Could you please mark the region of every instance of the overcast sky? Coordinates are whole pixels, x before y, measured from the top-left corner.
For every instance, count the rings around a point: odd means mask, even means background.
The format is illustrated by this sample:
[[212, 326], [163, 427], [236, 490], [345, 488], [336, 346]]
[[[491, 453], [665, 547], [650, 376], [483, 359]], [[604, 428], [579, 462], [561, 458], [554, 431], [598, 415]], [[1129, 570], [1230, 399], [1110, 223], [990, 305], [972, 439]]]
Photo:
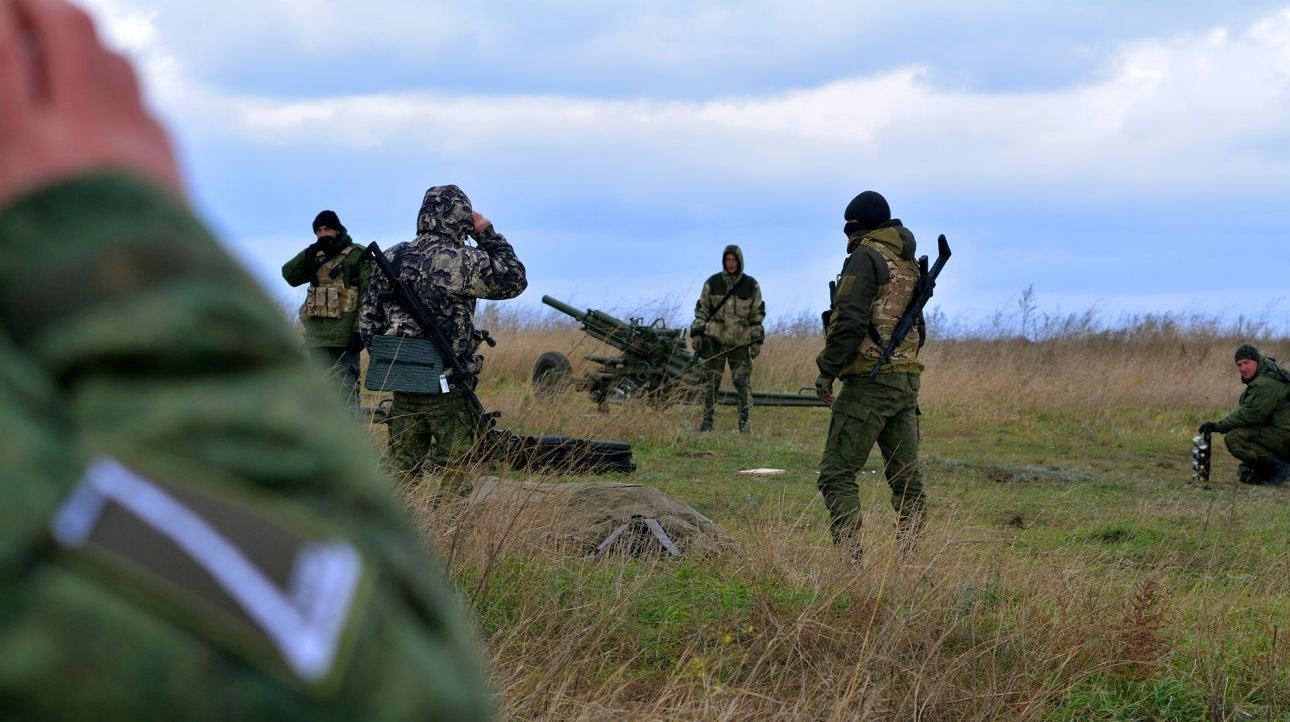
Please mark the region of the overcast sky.
[[226, 0], [216, 5], [175, 0], [89, 0], [107, 38], [139, 61], [150, 98], [177, 138], [194, 201], [231, 250], [287, 306], [296, 298], [278, 276], [280, 264], [312, 240], [309, 225], [317, 210], [334, 208], [359, 242], [409, 240], [427, 186], [455, 182], [515, 245], [529, 269], [530, 288], [518, 303], [536, 306], [545, 293], [585, 306], [671, 305], [688, 309], [727, 242], [742, 245], [774, 318], [818, 309], [843, 259], [842, 208], [860, 190], [879, 190], [929, 253], [943, 232], [956, 250], [933, 304], [951, 317], [972, 321], [1012, 307], [1027, 286], [1048, 313], [1098, 308], [1106, 316], [1163, 311], [1256, 315], [1290, 326], [1290, 308], [1290, 4], [1283, 2], [963, 2], [729, 1], [435, 3], [412, 0]]

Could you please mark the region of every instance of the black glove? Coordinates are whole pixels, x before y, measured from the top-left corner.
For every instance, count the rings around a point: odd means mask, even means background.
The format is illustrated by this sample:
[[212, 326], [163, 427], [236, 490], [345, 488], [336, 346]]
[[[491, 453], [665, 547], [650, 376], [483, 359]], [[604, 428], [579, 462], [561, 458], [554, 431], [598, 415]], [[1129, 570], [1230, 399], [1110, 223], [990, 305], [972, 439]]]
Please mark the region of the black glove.
[[364, 348], [361, 336], [356, 332], [350, 335], [347, 347], [347, 351], [351, 353], [360, 353]]
[[822, 374], [815, 380], [815, 387], [817, 396], [828, 404], [831, 404], [833, 399], [833, 390], [834, 378]]
[[1216, 423], [1211, 421], [1203, 422], [1198, 429], [1199, 433], [1203, 434], [1208, 433], [1213, 433], [1218, 431], [1218, 427]]

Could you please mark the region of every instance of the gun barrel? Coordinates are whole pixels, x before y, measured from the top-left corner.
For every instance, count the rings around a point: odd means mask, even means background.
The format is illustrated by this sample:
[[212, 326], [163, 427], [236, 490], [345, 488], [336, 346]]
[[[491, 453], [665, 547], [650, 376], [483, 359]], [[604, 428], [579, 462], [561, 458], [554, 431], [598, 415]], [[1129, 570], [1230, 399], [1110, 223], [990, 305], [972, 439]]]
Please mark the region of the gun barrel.
[[586, 312], [580, 310], [548, 295], [544, 295], [541, 300], [545, 304], [569, 316], [582, 321], [586, 315]]

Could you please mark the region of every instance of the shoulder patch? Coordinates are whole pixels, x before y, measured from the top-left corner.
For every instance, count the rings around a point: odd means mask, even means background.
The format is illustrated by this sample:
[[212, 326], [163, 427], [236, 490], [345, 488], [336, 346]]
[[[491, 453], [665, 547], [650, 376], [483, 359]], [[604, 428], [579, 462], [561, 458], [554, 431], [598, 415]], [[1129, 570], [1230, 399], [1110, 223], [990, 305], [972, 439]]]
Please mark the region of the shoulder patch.
[[346, 540], [301, 530], [263, 511], [253, 500], [236, 499], [203, 487], [150, 479], [112, 458], [100, 457], [89, 465], [80, 483], [51, 519], [51, 535], [68, 553], [72, 565], [90, 572], [107, 586], [135, 600], [261, 668], [314, 690], [335, 682], [343, 668], [355, 621], [361, 618], [371, 581], [361, 554]]

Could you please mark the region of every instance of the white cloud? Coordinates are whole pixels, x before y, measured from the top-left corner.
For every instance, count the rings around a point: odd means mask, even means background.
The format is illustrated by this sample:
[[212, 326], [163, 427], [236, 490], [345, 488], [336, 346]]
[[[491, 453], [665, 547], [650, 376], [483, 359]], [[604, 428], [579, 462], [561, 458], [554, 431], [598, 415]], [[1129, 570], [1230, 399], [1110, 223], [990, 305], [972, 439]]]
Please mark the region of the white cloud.
[[520, 95], [454, 95], [426, 92], [384, 93], [296, 101], [232, 96], [189, 88], [179, 103], [189, 117], [257, 143], [309, 146], [323, 144], [447, 157], [484, 153], [548, 166], [595, 165], [614, 158], [662, 173], [688, 168], [697, 174], [739, 182], [837, 174], [839, 168], [882, 165], [888, 175], [912, 181], [992, 184], [1075, 183], [1139, 187], [1149, 183], [1169, 187], [1195, 182], [1197, 176], [1238, 178], [1245, 183], [1284, 182], [1290, 175], [1285, 129], [1290, 122], [1290, 10], [1236, 33], [1222, 27], [1201, 35], [1147, 40], [1120, 49], [1099, 80], [1055, 91], [1023, 93], [965, 92], [936, 87], [924, 67], [914, 66], [763, 97], [732, 97], [693, 102]]

